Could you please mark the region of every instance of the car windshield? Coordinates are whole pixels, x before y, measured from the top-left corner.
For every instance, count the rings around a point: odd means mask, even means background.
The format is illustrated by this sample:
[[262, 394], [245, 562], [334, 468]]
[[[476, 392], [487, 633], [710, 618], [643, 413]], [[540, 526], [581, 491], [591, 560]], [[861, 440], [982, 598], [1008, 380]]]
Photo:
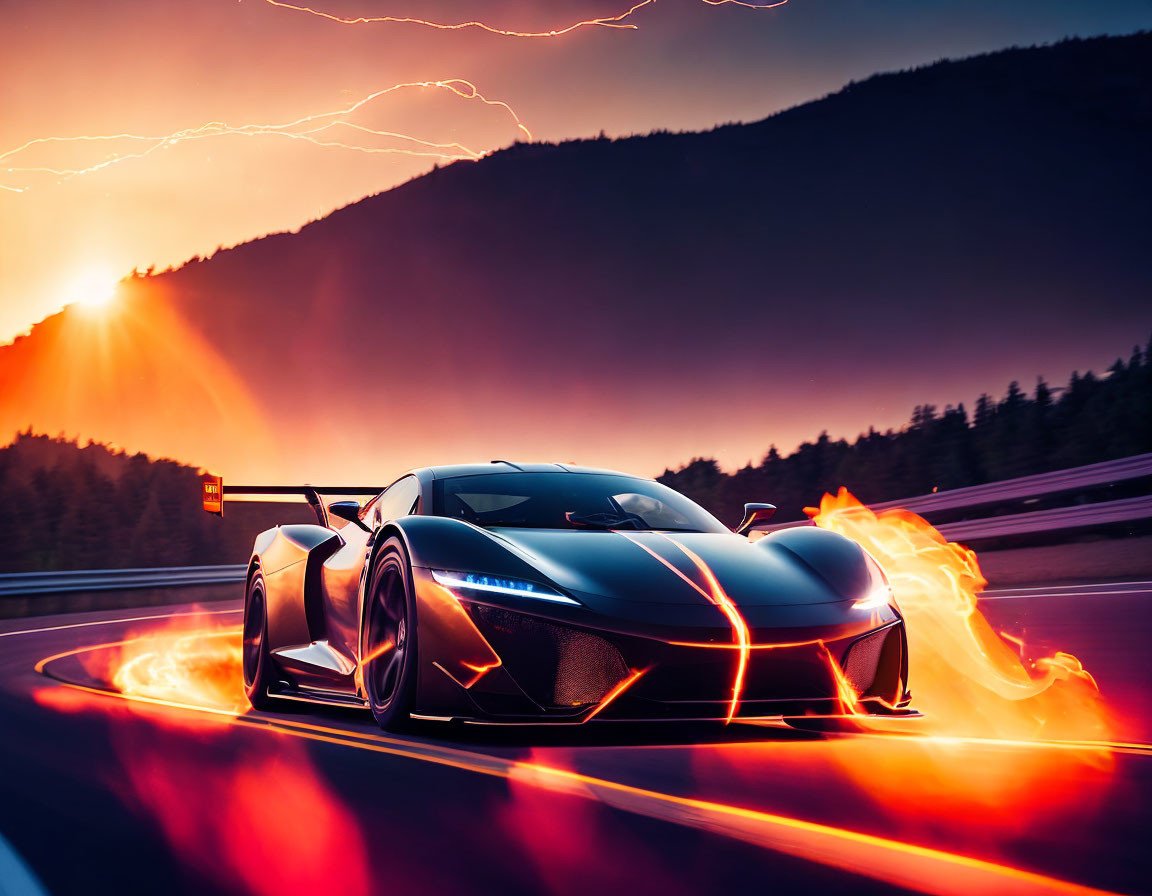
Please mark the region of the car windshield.
[[619, 475], [560, 472], [517, 472], [461, 476], [435, 480], [433, 490], [433, 511], [435, 515], [461, 519], [485, 527], [512, 527], [562, 529], [600, 529], [723, 532], [730, 531], [706, 511], [679, 493], [656, 482]]

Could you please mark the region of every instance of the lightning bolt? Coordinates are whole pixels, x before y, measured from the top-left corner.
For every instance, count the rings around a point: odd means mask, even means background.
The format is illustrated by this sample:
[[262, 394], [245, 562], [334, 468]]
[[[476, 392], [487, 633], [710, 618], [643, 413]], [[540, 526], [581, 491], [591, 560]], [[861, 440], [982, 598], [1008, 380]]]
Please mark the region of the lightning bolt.
[[[588, 19], [545, 31], [523, 31], [502, 29], [477, 20], [451, 23], [440, 22], [405, 16], [368, 16], [344, 17], [306, 6], [274, 0], [262, 0], [266, 4], [281, 9], [307, 14], [344, 25], [356, 25], [390, 23], [395, 24], [410, 24], [446, 31], [476, 29], [500, 36], [523, 38], [543, 38], [558, 37], [586, 27], [599, 27], [626, 30], [636, 30], [638, 26], [626, 21], [641, 9], [654, 4], [657, 0], [642, 0], [619, 14]], [[701, 0], [709, 6], [719, 6], [731, 4], [751, 9], [769, 9], [784, 5], [789, 0], [782, 0], [761, 4], [745, 2], [741, 0]]]
[[[83, 167], [60, 168], [44, 165], [6, 166], [7, 174], [49, 174], [64, 180], [81, 175], [93, 173], [127, 161], [145, 158], [158, 150], [189, 141], [228, 136], [260, 137], [267, 136], [303, 141], [319, 147], [373, 154], [397, 154], [434, 157], [445, 160], [479, 160], [487, 151], [471, 148], [458, 142], [438, 143], [407, 134], [370, 128], [344, 119], [373, 101], [398, 91], [416, 89], [435, 89], [448, 92], [458, 97], [502, 110], [513, 122], [518, 132], [531, 141], [535, 137], [508, 103], [484, 96], [473, 83], [464, 79], [445, 80], [404, 82], [372, 93], [342, 108], [308, 115], [283, 123], [231, 125], [216, 121], [162, 135], [118, 134], [35, 138], [0, 154], [0, 163], [26, 151], [49, 144], [80, 143], [107, 143], [115, 141], [134, 141], [141, 145], [139, 151], [114, 153], [98, 162]], [[398, 140], [409, 145], [380, 147], [337, 139], [327, 139], [336, 128], [344, 128], [374, 137]], [[12, 192], [25, 192], [29, 187], [0, 184], [0, 189]]]
[[[62, 181], [147, 157], [156, 151], [189, 141], [229, 136], [276, 137], [307, 142], [318, 147], [372, 154], [396, 154], [436, 158], [448, 161], [481, 159], [487, 152], [456, 143], [437, 143], [406, 134], [373, 129], [343, 120], [365, 104], [392, 92], [412, 88], [434, 88], [447, 90], [462, 98], [502, 108], [512, 119], [516, 127], [530, 142], [534, 136], [507, 102], [485, 98], [472, 83], [464, 79], [406, 82], [374, 93], [345, 108], [303, 117], [287, 123], [230, 125], [223, 122], [213, 122], [163, 135], [122, 134], [38, 137], [0, 153], [0, 163], [26, 151], [50, 144], [131, 141], [143, 145], [139, 151], [114, 152], [97, 162], [79, 167], [66, 168], [47, 165], [9, 165], [3, 170], [10, 175], [51, 175]], [[498, 28], [478, 20], [459, 22], [439, 22], [405, 16], [370, 16], [344, 17], [310, 7], [276, 0], [262, 0], [266, 4], [281, 9], [303, 13], [345, 25], [384, 23], [413, 24], [440, 30], [480, 29], [496, 35], [526, 38], [557, 37], [587, 26], [635, 30], [637, 26], [625, 20], [657, 0], [641, 0], [621, 13], [583, 20], [546, 31], [522, 31]], [[397, 140], [408, 145], [383, 147], [318, 136], [335, 128], [346, 128], [371, 137]], [[710, 6], [734, 5], [755, 10], [775, 8], [786, 4], [788, 0], [757, 3], [744, 0], [700, 0]], [[31, 187], [0, 183], [0, 191], [26, 193]], [[314, 122], [324, 122], [313, 129], [299, 129]]]

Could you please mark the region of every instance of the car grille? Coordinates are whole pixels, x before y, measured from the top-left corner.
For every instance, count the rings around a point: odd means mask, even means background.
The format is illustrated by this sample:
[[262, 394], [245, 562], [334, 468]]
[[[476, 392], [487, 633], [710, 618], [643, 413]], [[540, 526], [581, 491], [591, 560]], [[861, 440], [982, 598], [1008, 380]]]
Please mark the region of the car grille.
[[888, 634], [887, 629], [867, 636], [853, 643], [846, 653], [844, 664], [844, 674], [858, 695], [865, 693], [873, 684], [881, 651]]
[[543, 706], [559, 708], [597, 704], [613, 688], [630, 673], [618, 650], [604, 638], [576, 628], [540, 620], [534, 617], [502, 609], [477, 605], [471, 609], [485, 636], [501, 658], [503, 665], [529, 696]]
[[844, 675], [860, 697], [877, 697], [892, 702], [899, 698], [903, 668], [903, 640], [901, 626], [897, 624], [865, 636], [854, 642], [845, 653], [843, 663]]

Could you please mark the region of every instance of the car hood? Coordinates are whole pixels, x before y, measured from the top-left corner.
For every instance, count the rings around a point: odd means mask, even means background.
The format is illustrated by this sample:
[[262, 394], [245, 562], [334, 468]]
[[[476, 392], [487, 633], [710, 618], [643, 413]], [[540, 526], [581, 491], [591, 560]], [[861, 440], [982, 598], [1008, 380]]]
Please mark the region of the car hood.
[[854, 598], [842, 581], [828, 577], [796, 551], [768, 539], [755, 543], [735, 534], [632, 531], [581, 531], [542, 529], [496, 528], [486, 531], [565, 591], [630, 602], [662, 604], [700, 604], [701, 590], [710, 591], [709, 576], [737, 606], [774, 606], [826, 603]]

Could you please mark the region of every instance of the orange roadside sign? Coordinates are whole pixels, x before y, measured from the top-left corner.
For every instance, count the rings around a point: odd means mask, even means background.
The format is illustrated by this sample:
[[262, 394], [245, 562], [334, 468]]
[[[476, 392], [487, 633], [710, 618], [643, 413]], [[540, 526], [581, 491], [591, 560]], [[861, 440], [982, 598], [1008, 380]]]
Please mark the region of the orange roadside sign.
[[203, 509], [208, 512], [222, 517], [223, 505], [222, 477], [206, 475], [202, 480], [202, 491]]

